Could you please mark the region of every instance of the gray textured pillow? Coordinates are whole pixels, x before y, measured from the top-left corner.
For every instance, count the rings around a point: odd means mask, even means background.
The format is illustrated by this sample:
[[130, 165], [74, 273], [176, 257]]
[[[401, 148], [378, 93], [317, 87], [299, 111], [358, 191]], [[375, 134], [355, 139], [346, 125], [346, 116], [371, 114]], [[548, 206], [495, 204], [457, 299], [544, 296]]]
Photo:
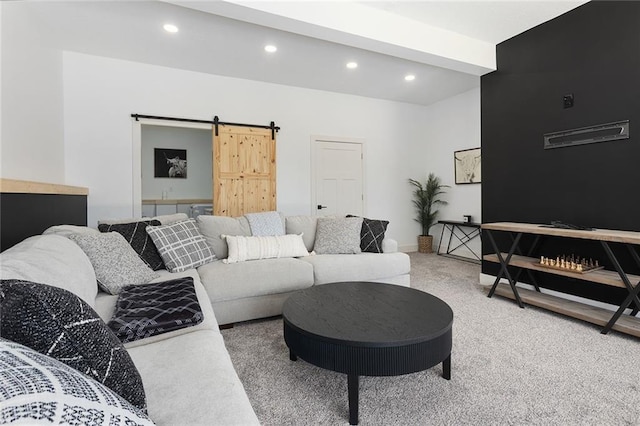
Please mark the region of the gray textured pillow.
[[95, 234], [74, 234], [67, 236], [81, 247], [89, 259], [94, 269], [98, 283], [106, 292], [114, 295], [119, 294], [122, 288], [129, 285], [149, 283], [159, 275], [146, 265], [122, 235], [116, 232]]
[[320, 217], [317, 221], [317, 225], [314, 251], [318, 254], [352, 254], [361, 253], [360, 240], [360, 236], [362, 225], [362, 217], [340, 218], [326, 218]]

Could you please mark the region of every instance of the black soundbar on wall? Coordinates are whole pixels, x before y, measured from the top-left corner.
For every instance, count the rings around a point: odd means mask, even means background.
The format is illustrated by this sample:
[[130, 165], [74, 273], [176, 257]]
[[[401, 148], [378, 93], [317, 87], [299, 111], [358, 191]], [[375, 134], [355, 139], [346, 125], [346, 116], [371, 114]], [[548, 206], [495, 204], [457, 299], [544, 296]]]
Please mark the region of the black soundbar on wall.
[[549, 149], [565, 147], [625, 139], [629, 139], [629, 120], [615, 122], [563, 131], [544, 134], [544, 149]]

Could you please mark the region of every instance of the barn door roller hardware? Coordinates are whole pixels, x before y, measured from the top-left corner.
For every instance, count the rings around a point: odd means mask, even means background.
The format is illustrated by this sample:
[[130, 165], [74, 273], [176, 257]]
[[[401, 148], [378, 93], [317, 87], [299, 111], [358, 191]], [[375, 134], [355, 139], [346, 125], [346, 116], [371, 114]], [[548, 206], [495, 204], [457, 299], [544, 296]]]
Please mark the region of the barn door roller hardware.
[[280, 126], [275, 126], [275, 122], [271, 121], [269, 125], [260, 125], [241, 123], [237, 123], [225, 122], [219, 121], [219, 117], [215, 116], [213, 120], [215, 136], [218, 136], [218, 125], [227, 125], [243, 127], [263, 128], [267, 129], [271, 129], [272, 140], [275, 139], [275, 133], [280, 130]]
[[214, 117], [213, 121], [182, 118], [172, 117], [156, 116], [136, 114], [131, 114], [131, 117], [138, 121], [141, 119], [149, 119], [173, 121], [183, 122], [200, 123], [213, 124], [214, 128], [215, 136], [218, 136], [218, 125], [228, 125], [244, 127], [249, 127], [271, 129], [272, 140], [275, 139], [275, 133], [280, 130], [280, 126], [275, 126], [275, 122], [271, 121], [269, 125], [258, 125], [242, 123], [220, 122], [218, 116]]

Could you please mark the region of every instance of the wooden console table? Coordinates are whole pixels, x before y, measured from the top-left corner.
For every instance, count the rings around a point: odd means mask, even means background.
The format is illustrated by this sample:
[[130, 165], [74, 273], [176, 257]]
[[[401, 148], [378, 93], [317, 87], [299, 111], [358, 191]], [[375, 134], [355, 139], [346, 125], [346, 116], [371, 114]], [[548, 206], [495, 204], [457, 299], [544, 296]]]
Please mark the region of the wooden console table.
[[[612, 329], [628, 334], [640, 337], [640, 319], [635, 316], [640, 308], [640, 276], [626, 274], [610, 247], [610, 243], [617, 243], [625, 246], [636, 264], [640, 267], [640, 256], [636, 248], [640, 245], [640, 232], [597, 229], [591, 231], [548, 227], [544, 225], [506, 222], [488, 223], [482, 225], [483, 232], [487, 236], [496, 253], [483, 256], [483, 260], [500, 264], [501, 268], [487, 296], [492, 297], [494, 293], [515, 299], [520, 307], [524, 307], [523, 302], [603, 326], [602, 334], [606, 334]], [[543, 236], [551, 236], [599, 241], [604, 251], [614, 267], [616, 271], [600, 270], [585, 273], [575, 272], [570, 270], [550, 269], [539, 264], [539, 258], [533, 256], [540, 241]], [[607, 310], [541, 293], [532, 271], [543, 272], [616, 287], [626, 288], [629, 294], [613, 315]], [[501, 252], [498, 247], [492, 234], [493, 230], [511, 233], [513, 240], [508, 252]], [[528, 290], [516, 287], [517, 280], [524, 270], [529, 276], [536, 291]], [[533, 234], [535, 237], [525, 256], [518, 245], [523, 234]], [[516, 275], [511, 274], [508, 267], [517, 267]], [[508, 279], [509, 285], [499, 283], [502, 277]], [[631, 315], [622, 315], [627, 308], [631, 309]]]

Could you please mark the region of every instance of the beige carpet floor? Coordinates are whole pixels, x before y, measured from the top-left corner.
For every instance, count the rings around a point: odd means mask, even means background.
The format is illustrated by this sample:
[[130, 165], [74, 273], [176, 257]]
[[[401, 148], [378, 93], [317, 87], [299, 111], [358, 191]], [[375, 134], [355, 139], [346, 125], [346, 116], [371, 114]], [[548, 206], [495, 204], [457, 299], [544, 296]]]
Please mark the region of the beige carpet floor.
[[[412, 287], [431, 293], [447, 302], [454, 311], [452, 363], [452, 381], [441, 378], [441, 363], [427, 371], [396, 377], [362, 377], [360, 384], [360, 425], [640, 425], [640, 339], [613, 332], [602, 336], [596, 326], [532, 307], [521, 309], [512, 301], [496, 296], [490, 300], [478, 283], [480, 267], [474, 264], [433, 255], [413, 253], [411, 257], [412, 266], [411, 281]], [[302, 361], [291, 362], [283, 339], [281, 318], [237, 324], [234, 328], [222, 331], [229, 353], [256, 413], [264, 425], [333, 425], [348, 424], [347, 382], [345, 375], [321, 369]]]

